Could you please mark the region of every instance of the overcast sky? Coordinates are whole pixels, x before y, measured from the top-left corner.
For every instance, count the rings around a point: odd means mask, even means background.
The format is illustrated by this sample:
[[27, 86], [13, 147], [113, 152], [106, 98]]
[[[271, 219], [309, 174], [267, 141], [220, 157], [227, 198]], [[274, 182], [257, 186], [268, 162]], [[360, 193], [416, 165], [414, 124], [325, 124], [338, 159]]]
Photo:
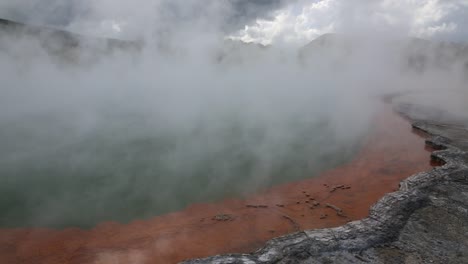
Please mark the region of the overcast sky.
[[259, 18], [234, 34], [237, 38], [247, 41], [262, 42], [266, 44], [278, 42], [306, 42], [322, 34], [332, 32], [350, 33], [357, 32], [376, 32], [392, 34], [401, 34], [430, 39], [440, 39], [452, 41], [468, 41], [468, 0], [329, 0], [309, 1], [301, 0], [296, 3], [280, 9], [274, 12], [274, 19], [265, 19]]
[[290, 1], [282, 0], [135, 0], [131, 1], [119, 0], [1, 0], [0, 5], [0, 16], [25, 22], [58, 26], [86, 33], [118, 37], [131, 38], [139, 35], [143, 29], [156, 27], [160, 30], [177, 26], [188, 28], [196, 26], [219, 30], [233, 38], [266, 44], [279, 43], [306, 43], [322, 34], [330, 32], [378, 32], [392, 34], [403, 34], [417, 37], [459, 41], [466, 41], [468, 37], [468, 0], [294, 0]]

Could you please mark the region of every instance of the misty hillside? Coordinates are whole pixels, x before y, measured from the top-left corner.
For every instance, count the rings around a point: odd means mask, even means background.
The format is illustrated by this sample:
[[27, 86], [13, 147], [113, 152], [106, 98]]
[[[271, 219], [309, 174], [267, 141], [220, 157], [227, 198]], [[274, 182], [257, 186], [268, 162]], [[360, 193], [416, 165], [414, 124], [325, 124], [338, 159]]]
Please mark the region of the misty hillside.
[[118, 51], [129, 51], [133, 52], [141, 50], [143, 44], [136, 42], [114, 39], [85, 36], [67, 31], [43, 26], [28, 25], [0, 18], [0, 50], [10, 49], [10, 42], [20, 42], [20, 40], [29, 39], [32, 45], [37, 45], [54, 58], [64, 62], [91, 62], [96, 60], [99, 56], [112, 53]]
[[223, 45], [220, 50], [216, 54], [216, 61], [221, 63], [225, 63], [229, 64], [236, 63], [236, 64], [257, 59], [265, 58], [265, 56], [268, 56], [270, 47], [260, 44], [252, 43], [248, 43], [240, 41], [228, 39], [224, 41]]
[[[95, 62], [98, 57], [112, 54], [114, 52], [140, 52], [143, 48], [143, 43], [116, 39], [85, 36], [64, 30], [33, 25], [28, 25], [0, 18], [0, 51], [4, 50], [10, 45], [5, 45], [5, 42], [19, 41], [19, 39], [30, 38], [34, 41], [39, 41], [38, 45], [50, 55], [62, 62], [74, 63], [79, 62]], [[269, 47], [264, 45], [226, 39], [220, 47], [212, 51], [214, 61], [223, 64], [240, 64], [263, 58], [268, 56]], [[161, 53], [176, 55], [179, 51], [168, 47], [164, 40], [153, 44], [158, 48]]]
[[[468, 45], [461, 43], [431, 41], [418, 38], [396, 39], [390, 38], [382, 40], [373, 39], [368, 36], [354, 36], [331, 33], [320, 36], [298, 50], [299, 60], [305, 65], [311, 65], [310, 61], [326, 61], [338, 67], [342, 66], [353, 57], [360, 56], [359, 52], [364, 50], [380, 54], [384, 51], [386, 57], [394, 57], [403, 68], [407, 68], [420, 73], [433, 66], [440, 69], [449, 69], [453, 67], [468, 72]], [[51, 28], [42, 26], [28, 25], [0, 18], [0, 50], [5, 49], [10, 46], [3, 43], [31, 37], [44, 50], [55, 58], [67, 62], [92, 62], [101, 56], [111, 54], [118, 51], [125, 51], [136, 52], [142, 50], [143, 44], [139, 42], [86, 36], [59, 29]], [[212, 51], [214, 61], [225, 64], [239, 64], [264, 59], [271, 55], [271, 47], [258, 44], [226, 39], [220, 47]], [[163, 49], [164, 53], [170, 52]], [[395, 56], [390, 55], [395, 52]]]
[[379, 56], [385, 55], [386, 59], [393, 57], [401, 65], [403, 69], [407, 68], [420, 73], [434, 67], [441, 70], [455, 68], [468, 72], [468, 45], [464, 43], [442, 42], [433, 41], [417, 38], [402, 38], [374, 39], [368, 36], [353, 36], [330, 33], [323, 35], [301, 48], [299, 52], [299, 57], [302, 62], [306, 64], [311, 61], [326, 58], [337, 64], [344, 64], [350, 57], [358, 55], [363, 49], [366, 50], [366, 55], [371, 54], [375, 54]]

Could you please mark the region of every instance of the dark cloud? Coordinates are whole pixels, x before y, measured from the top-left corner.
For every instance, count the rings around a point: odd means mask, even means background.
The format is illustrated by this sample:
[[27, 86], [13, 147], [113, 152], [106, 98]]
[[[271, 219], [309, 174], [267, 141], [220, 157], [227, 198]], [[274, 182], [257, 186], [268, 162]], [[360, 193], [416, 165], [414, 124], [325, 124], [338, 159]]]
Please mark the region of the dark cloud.
[[[219, 5], [224, 5], [222, 19], [218, 19], [219, 27], [226, 31], [230, 31], [238, 29], [249, 23], [256, 18], [268, 18], [272, 12], [293, 1], [279, 0], [226, 0], [222, 1], [214, 0], [162, 0], [161, 2], [152, 2], [161, 8], [153, 15], [160, 17], [172, 19], [169, 23], [188, 23], [192, 20], [209, 18], [214, 15], [209, 13], [213, 11], [212, 6]], [[104, 6], [97, 1], [62, 0], [7, 0], [0, 4], [0, 17], [14, 20], [21, 22], [40, 24], [65, 27], [71, 24], [76, 20], [86, 18], [89, 14], [93, 14], [95, 6]], [[97, 22], [100, 18], [98, 13], [98, 17], [94, 16], [93, 19]], [[112, 2], [114, 10], [118, 2]], [[112, 17], [101, 17], [101, 19], [112, 19]], [[122, 3], [122, 8], [125, 9], [126, 3]]]
[[232, 6], [233, 11], [226, 24], [232, 27], [241, 27], [246, 24], [257, 18], [262, 18], [266, 19], [270, 18], [271, 12], [280, 8], [287, 4], [291, 3], [296, 1], [276, 0], [231, 0], [229, 1]]
[[28, 1], [22, 0], [11, 1], [7, 0], [0, 4], [0, 17], [26, 23], [30, 23], [57, 26], [65, 26], [72, 22], [79, 15], [86, 11], [86, 7], [82, 5], [80, 1], [76, 0], [68, 0], [64, 1], [56, 0], [32, 0]]

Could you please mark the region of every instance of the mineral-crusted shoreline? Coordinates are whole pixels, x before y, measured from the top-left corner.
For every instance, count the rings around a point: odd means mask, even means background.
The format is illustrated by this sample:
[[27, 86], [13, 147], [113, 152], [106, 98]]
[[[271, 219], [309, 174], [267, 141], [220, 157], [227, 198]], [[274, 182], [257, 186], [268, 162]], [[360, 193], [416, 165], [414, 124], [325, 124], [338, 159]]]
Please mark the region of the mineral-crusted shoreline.
[[399, 190], [388, 194], [371, 207], [369, 217], [334, 228], [303, 231], [277, 238], [267, 242], [266, 246], [251, 254], [236, 254], [210, 257], [205, 259], [185, 261], [189, 264], [198, 263], [468, 263], [468, 192], [468, 131], [463, 127], [455, 124], [446, 118], [430, 118], [422, 119], [416, 113], [434, 110], [432, 109], [422, 109], [413, 105], [397, 105], [395, 110], [409, 118], [414, 128], [428, 133], [431, 137], [426, 143], [436, 149], [431, 155], [431, 159], [445, 164], [430, 171], [418, 173], [401, 182]]

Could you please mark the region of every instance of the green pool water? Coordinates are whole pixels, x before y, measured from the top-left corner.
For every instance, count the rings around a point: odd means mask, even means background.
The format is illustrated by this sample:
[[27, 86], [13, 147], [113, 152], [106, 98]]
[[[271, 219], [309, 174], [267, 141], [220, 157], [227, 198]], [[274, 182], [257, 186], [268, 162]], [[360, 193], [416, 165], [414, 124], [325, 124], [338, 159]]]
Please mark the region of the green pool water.
[[201, 118], [190, 126], [173, 128], [144, 114], [112, 114], [102, 115], [89, 124], [82, 122], [77, 126], [73, 116], [59, 115], [32, 115], [2, 121], [0, 133], [0, 201], [0, 227], [15, 227], [36, 226], [60, 228], [73, 226], [85, 228], [91, 227], [102, 221], [128, 222], [134, 219], [142, 219], [182, 209], [192, 203], [216, 201], [228, 197], [240, 197], [273, 185], [313, 177], [322, 171], [342, 164], [352, 158], [365, 136], [361, 134], [350, 139], [341, 140], [335, 136], [335, 130], [325, 116], [287, 118], [270, 122], [251, 120], [247, 122], [243, 118], [232, 115], [214, 121]]

